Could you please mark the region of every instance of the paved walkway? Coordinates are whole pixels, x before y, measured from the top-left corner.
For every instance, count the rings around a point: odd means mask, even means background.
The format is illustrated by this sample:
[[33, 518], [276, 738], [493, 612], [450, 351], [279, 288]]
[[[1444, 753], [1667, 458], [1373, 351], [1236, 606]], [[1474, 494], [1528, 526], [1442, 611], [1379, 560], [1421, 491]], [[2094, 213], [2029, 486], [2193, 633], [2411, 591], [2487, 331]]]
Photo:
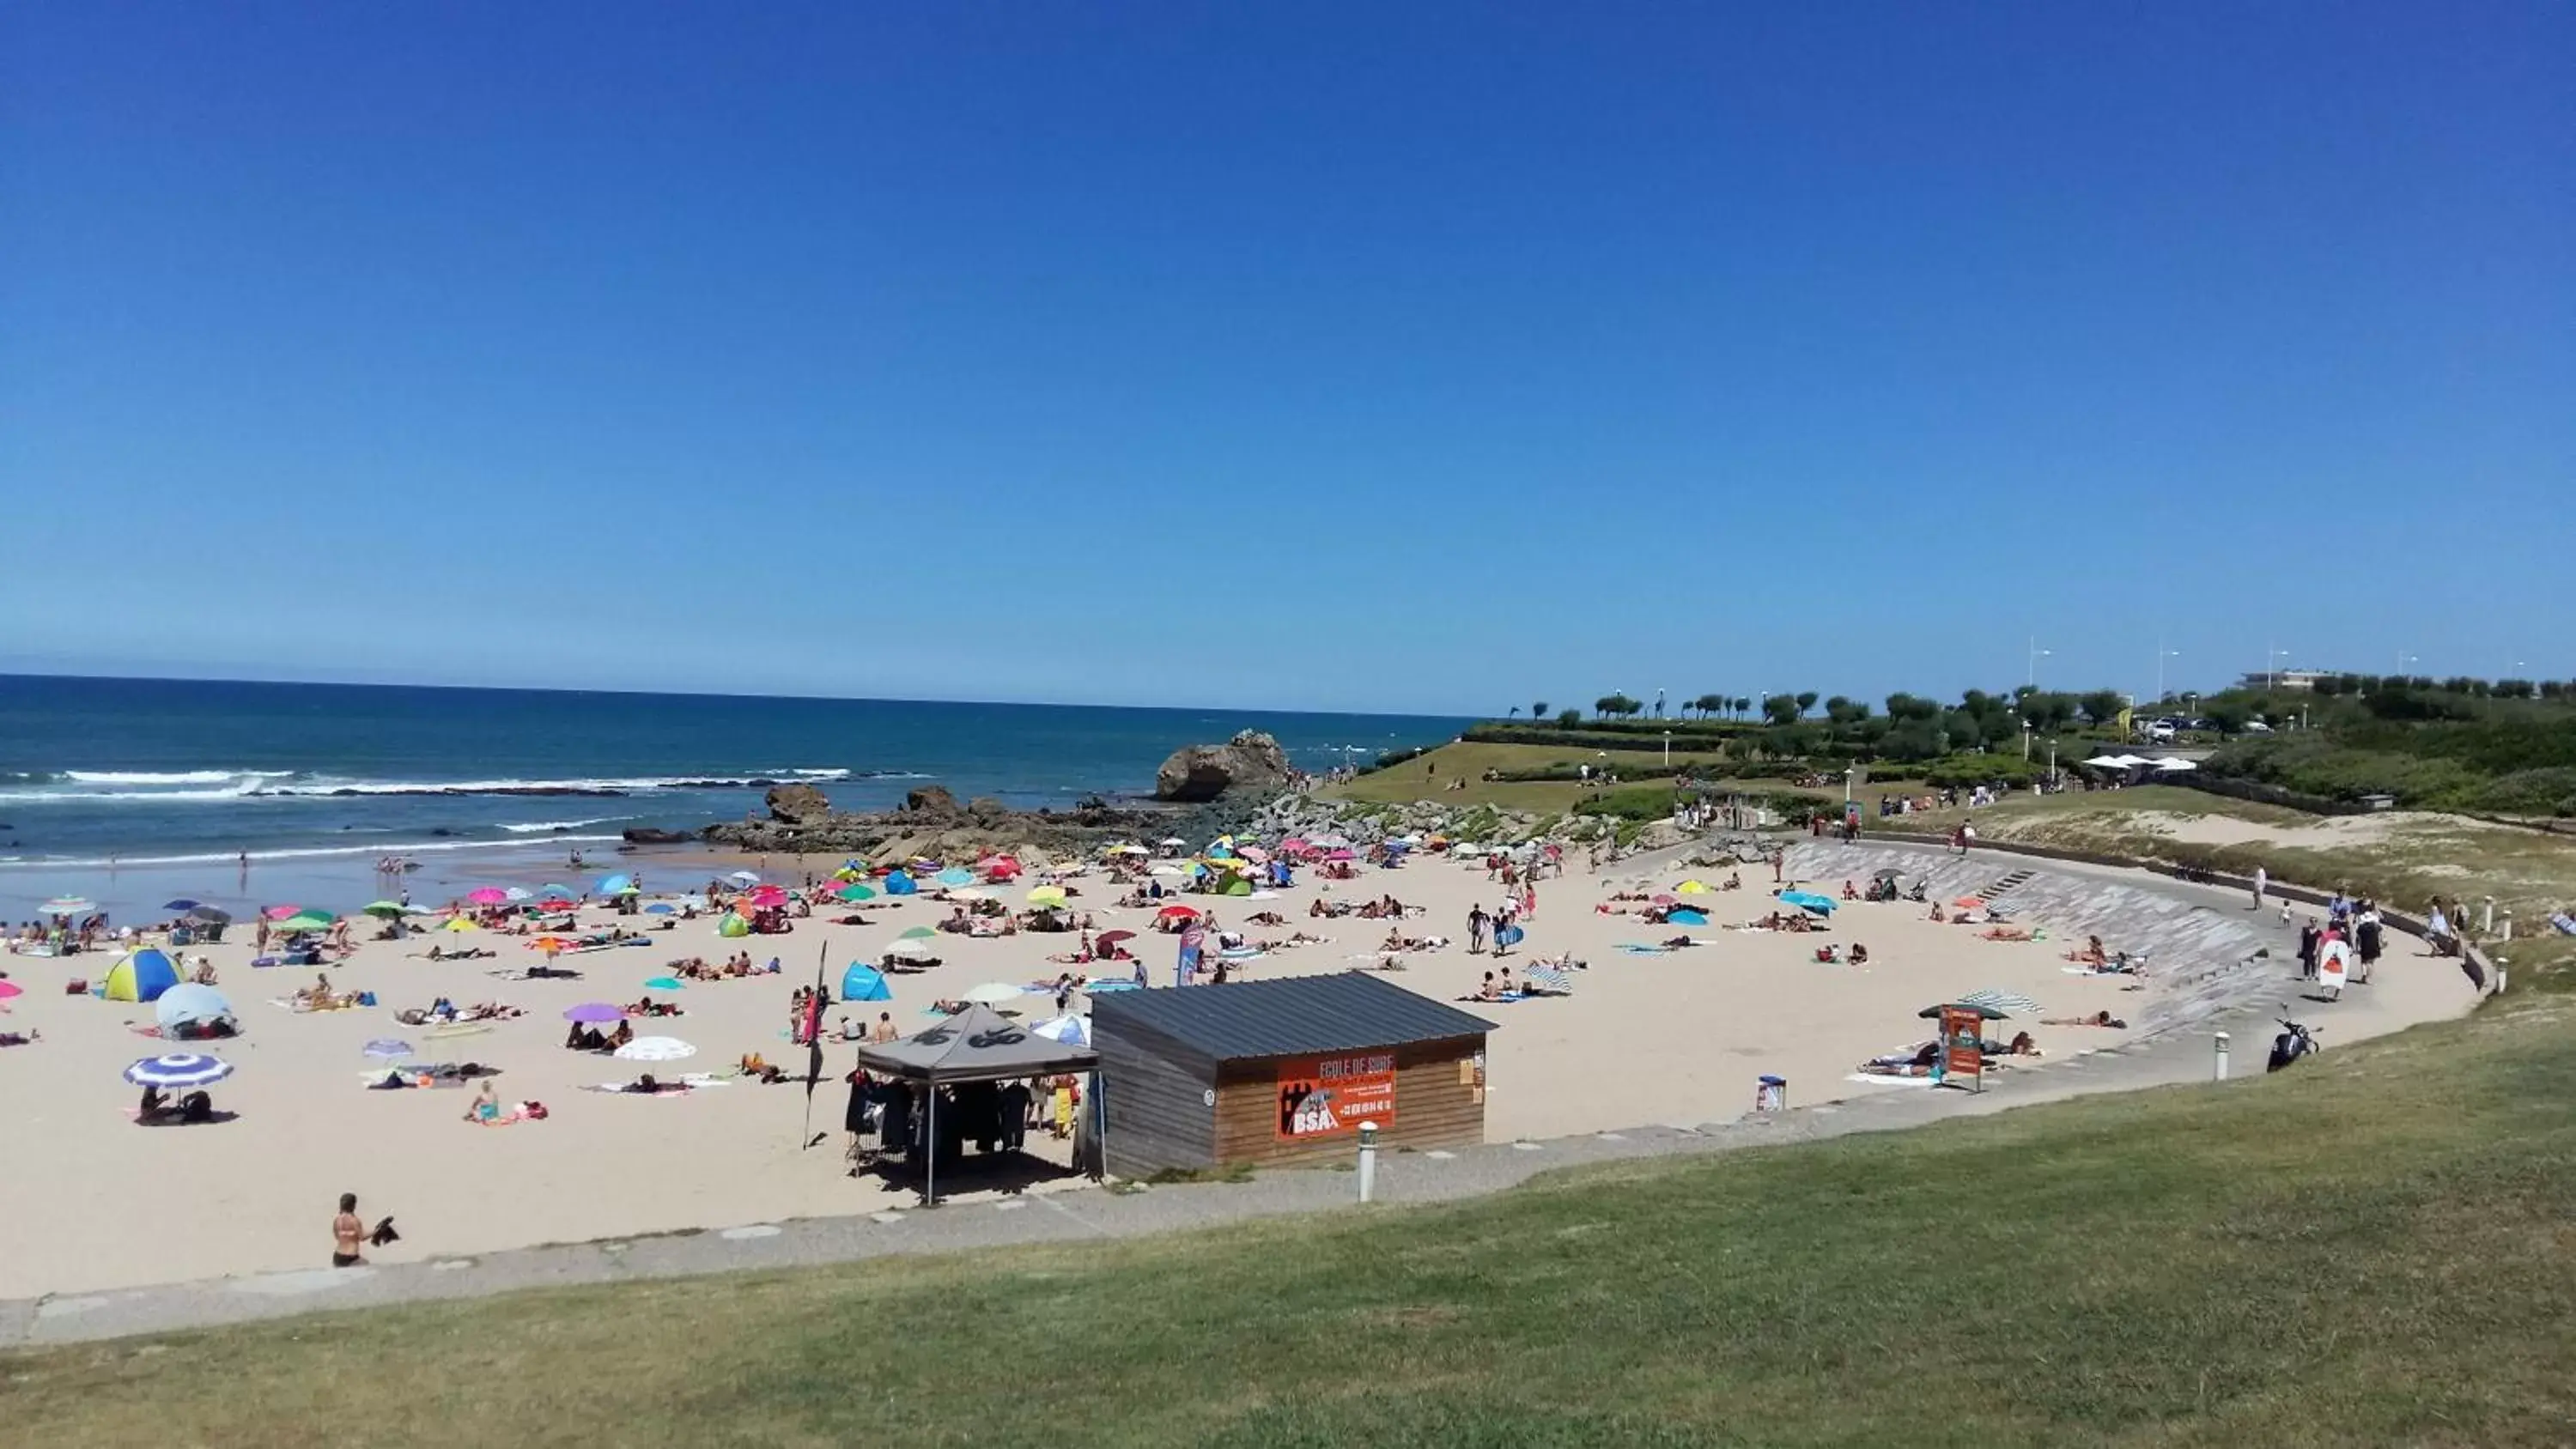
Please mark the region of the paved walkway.
[[[346, 1270], [318, 1269], [143, 1288], [0, 1302], [0, 1346], [54, 1344], [228, 1324], [315, 1311], [478, 1296], [524, 1289], [847, 1262], [886, 1255], [1157, 1234], [1350, 1205], [1356, 1178], [1348, 1171], [1278, 1171], [1247, 1182], [1046, 1192], [986, 1202], [520, 1250]], [[1623, 1158], [1718, 1151], [1907, 1127], [2103, 1091], [2208, 1081], [2213, 1074], [2213, 1030], [2234, 1032], [2234, 1076], [2260, 1076], [2272, 1031], [2271, 1012], [2294, 990], [2295, 952], [2274, 942], [2272, 960], [2231, 983], [2238, 989], [2126, 1044], [1999, 1073], [1982, 1094], [1913, 1087], [1859, 1088], [1867, 1095], [1762, 1119], [1686, 1126], [1654, 1125], [1534, 1142], [1500, 1143], [1454, 1152], [1380, 1154], [1376, 1195], [1388, 1203], [1437, 1202], [1498, 1192], [1545, 1170]], [[2240, 895], [2087, 865], [2041, 863], [2052, 876], [2094, 876], [2183, 907], [2237, 910], [2231, 927], [2290, 941], [2274, 919], [2257, 918]], [[1989, 856], [1975, 863], [1980, 874], [2005, 874]]]

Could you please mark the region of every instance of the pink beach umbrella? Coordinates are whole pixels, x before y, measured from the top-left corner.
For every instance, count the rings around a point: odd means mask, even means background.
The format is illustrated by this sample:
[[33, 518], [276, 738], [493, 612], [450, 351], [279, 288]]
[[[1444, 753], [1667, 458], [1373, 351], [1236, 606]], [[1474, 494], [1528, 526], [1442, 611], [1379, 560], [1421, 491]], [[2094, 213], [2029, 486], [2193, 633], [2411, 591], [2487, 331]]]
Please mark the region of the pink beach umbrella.
[[508, 893], [502, 888], [490, 886], [474, 889], [464, 897], [468, 902], [479, 905], [498, 905], [508, 901]]
[[265, 908], [262, 913], [268, 919], [275, 921], [282, 921], [298, 915], [302, 908], [296, 905], [275, 905]]
[[23, 988], [13, 982], [0, 979], [0, 1000], [5, 1000], [16, 997], [22, 994]]
[[761, 886], [751, 891], [747, 898], [750, 904], [758, 908], [771, 908], [782, 907], [788, 903], [788, 894], [782, 887], [773, 884]]

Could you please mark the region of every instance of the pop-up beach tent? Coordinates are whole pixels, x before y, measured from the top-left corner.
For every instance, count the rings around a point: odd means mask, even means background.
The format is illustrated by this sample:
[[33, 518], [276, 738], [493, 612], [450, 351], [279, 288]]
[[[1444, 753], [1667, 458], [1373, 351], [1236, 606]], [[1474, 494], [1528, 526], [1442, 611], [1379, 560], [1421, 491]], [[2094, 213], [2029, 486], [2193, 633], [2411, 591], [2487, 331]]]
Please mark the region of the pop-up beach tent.
[[935, 1174], [938, 1153], [937, 1102], [939, 1087], [1093, 1071], [1099, 1055], [1087, 1046], [1067, 1044], [1037, 1035], [984, 1005], [969, 1005], [966, 1009], [898, 1042], [861, 1045], [857, 1053], [857, 1065], [872, 1073], [923, 1088], [928, 1099], [923, 1204], [936, 1203]]
[[853, 963], [848, 966], [841, 981], [840, 998], [844, 1001], [891, 1001], [892, 994], [883, 973], [863, 963]]
[[179, 984], [178, 974], [170, 958], [162, 951], [148, 947], [134, 951], [111, 967], [105, 978], [104, 993], [107, 1000], [140, 1003], [154, 1002], [166, 991]]

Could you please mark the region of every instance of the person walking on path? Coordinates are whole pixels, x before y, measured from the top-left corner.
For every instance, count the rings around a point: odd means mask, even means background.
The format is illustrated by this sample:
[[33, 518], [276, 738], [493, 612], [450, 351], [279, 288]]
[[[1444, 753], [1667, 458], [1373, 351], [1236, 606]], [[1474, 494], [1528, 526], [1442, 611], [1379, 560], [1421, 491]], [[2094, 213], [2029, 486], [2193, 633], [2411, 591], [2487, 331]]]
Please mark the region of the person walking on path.
[[1483, 954], [1485, 947], [1485, 938], [1489, 917], [1479, 902], [1471, 910], [1467, 919], [1467, 927], [1470, 944], [1469, 954]]
[[2268, 880], [2268, 874], [2265, 867], [2258, 865], [2254, 873], [2252, 890], [2253, 894], [2254, 909], [2259, 912], [2266, 903]]

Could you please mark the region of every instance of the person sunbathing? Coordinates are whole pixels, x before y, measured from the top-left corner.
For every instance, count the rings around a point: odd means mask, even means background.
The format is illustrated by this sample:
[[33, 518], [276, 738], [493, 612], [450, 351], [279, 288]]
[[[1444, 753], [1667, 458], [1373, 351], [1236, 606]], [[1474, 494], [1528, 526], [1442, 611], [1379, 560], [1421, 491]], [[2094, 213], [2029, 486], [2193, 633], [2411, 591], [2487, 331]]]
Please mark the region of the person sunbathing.
[[604, 1039], [604, 1043], [608, 1049], [613, 1050], [631, 1043], [635, 1038], [630, 1021], [621, 1019], [613, 1032]]
[[1936, 1040], [1921, 1043], [1916, 1047], [1902, 1052], [1885, 1054], [1864, 1061], [1855, 1070], [1863, 1075], [1916, 1077], [1929, 1076], [1940, 1055], [1940, 1043]]
[[1664, 948], [1673, 949], [1692, 947], [1698, 944], [1689, 934], [1683, 934], [1668, 939], [1660, 943]]
[[2081, 964], [2102, 965], [2108, 958], [2101, 938], [2097, 935], [2087, 935], [2085, 948], [2065, 953], [2065, 960]]
[[1997, 923], [1979, 935], [1982, 939], [2007, 942], [2025, 942], [2035, 939], [2030, 928]]
[[2080, 1026], [2125, 1029], [2125, 1021], [2113, 1017], [2106, 1009], [2087, 1017], [2053, 1018], [2042, 1018], [2042, 1024], [2057, 1026]]

